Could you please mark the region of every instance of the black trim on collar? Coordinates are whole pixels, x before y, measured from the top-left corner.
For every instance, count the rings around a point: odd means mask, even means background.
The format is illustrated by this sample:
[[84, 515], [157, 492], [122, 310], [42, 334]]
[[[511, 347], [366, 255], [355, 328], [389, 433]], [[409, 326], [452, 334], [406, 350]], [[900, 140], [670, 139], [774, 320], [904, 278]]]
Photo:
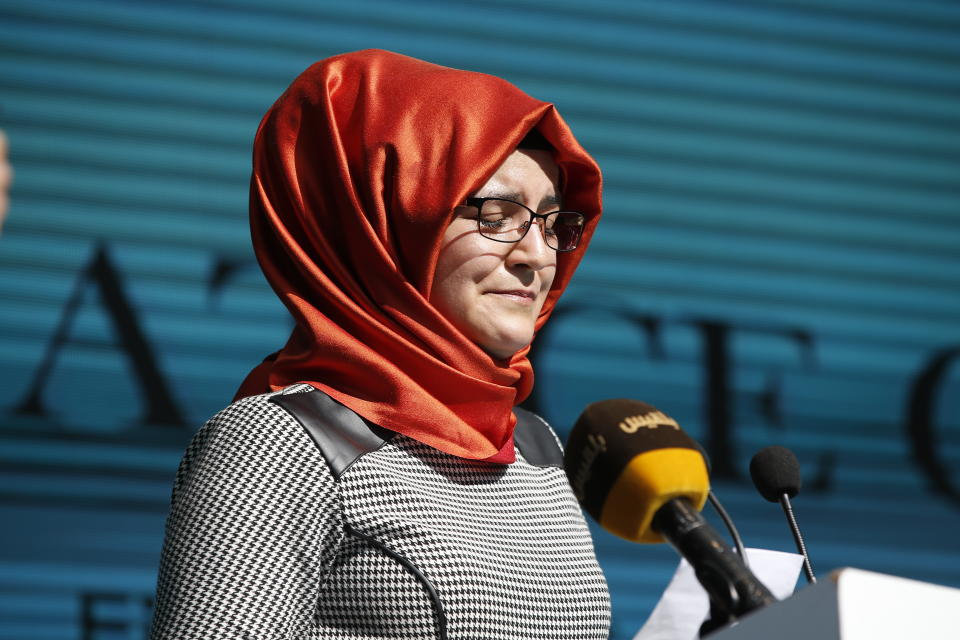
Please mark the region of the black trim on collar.
[[285, 409], [302, 425], [320, 450], [337, 480], [361, 456], [377, 449], [393, 437], [395, 433], [367, 421], [323, 392], [314, 389], [306, 392], [274, 395], [269, 400]]
[[[336, 479], [340, 478], [353, 463], [363, 455], [377, 449], [396, 435], [393, 431], [374, 425], [321, 391], [313, 389], [305, 392], [273, 395], [269, 401], [282, 407], [300, 423], [320, 450]], [[537, 415], [519, 407], [515, 407], [514, 412], [517, 418], [514, 440], [517, 448], [527, 462], [534, 466], [563, 468], [563, 453], [553, 433], [544, 420]]]
[[542, 467], [554, 467], [563, 468], [563, 452], [554, 434], [545, 421], [537, 415], [519, 407], [515, 407], [514, 412], [517, 417], [517, 423], [514, 434], [514, 440], [517, 448], [529, 464]]

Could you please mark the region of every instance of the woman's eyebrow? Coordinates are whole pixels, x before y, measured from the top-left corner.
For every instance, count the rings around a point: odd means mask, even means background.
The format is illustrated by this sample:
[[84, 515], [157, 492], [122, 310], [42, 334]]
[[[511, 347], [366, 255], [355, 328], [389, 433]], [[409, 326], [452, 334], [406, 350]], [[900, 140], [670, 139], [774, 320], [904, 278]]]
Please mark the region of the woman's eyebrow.
[[[523, 194], [516, 192], [490, 192], [485, 194], [476, 196], [478, 197], [504, 199], [520, 203], [524, 203]], [[559, 196], [555, 194], [551, 194], [542, 198], [538, 206], [540, 208], [547, 206], [558, 206], [562, 203]]]
[[492, 198], [510, 200], [518, 202], [522, 202], [522, 195], [518, 192], [494, 191], [485, 192], [481, 191], [476, 197], [485, 198]]

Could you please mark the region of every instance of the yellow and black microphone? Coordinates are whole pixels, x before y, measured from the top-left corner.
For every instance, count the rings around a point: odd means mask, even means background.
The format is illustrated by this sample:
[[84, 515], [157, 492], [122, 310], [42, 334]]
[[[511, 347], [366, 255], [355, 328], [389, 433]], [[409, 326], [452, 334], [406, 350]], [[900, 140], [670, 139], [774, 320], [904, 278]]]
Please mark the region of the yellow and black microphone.
[[574, 492], [583, 507], [605, 530], [630, 541], [649, 543], [665, 542], [663, 535], [652, 527], [653, 517], [665, 503], [675, 498], [684, 498], [698, 510], [702, 508], [710, 491], [709, 478], [705, 461], [696, 442], [680, 429], [676, 421], [649, 405], [635, 400], [615, 399], [593, 403], [584, 409], [570, 434], [565, 452], [565, 466]]
[[670, 542], [691, 565], [711, 599], [714, 625], [732, 622], [737, 617], [776, 601], [769, 589], [758, 580], [733, 550], [699, 512], [707, 500], [710, 489], [706, 462], [696, 441], [683, 432], [673, 419], [649, 405], [634, 400], [616, 399], [593, 403], [584, 410], [570, 434], [565, 452], [565, 467], [572, 489], [583, 508], [606, 530], [620, 537], [637, 542]]

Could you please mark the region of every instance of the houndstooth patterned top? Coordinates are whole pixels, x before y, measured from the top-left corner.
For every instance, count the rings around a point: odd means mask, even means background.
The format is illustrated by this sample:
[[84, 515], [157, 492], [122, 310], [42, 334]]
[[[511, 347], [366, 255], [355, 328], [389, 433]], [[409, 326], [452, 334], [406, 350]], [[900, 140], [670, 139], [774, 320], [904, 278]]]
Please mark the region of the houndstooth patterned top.
[[276, 394], [246, 397], [219, 413], [199, 430], [186, 451], [175, 480], [158, 581], [151, 639], [388, 639], [415, 638], [484, 639], [606, 639], [609, 625], [609, 597], [585, 522], [561, 468], [532, 464], [519, 448], [516, 464], [496, 465], [460, 459], [398, 434], [376, 439], [375, 444], [345, 457], [319, 442], [302, 421], [278, 402], [293, 394], [318, 394], [329, 404], [332, 400], [307, 385], [296, 385]]

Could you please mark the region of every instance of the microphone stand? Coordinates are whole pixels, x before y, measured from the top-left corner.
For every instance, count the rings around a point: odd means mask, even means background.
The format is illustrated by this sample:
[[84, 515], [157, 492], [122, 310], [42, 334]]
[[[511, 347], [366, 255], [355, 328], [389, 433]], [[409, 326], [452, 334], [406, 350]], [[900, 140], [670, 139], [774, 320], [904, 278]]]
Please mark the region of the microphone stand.
[[653, 528], [664, 535], [693, 568], [697, 578], [709, 595], [711, 603], [711, 617], [701, 629], [701, 634], [729, 624], [742, 615], [776, 602], [776, 599], [766, 586], [761, 583], [744, 564], [743, 559], [722, 541], [721, 536], [707, 523], [696, 509], [686, 499], [678, 498], [670, 501], [658, 510], [653, 519]]
[[792, 507], [789, 494], [785, 493], [780, 495], [780, 504], [787, 518], [797, 548], [803, 559], [803, 567], [808, 583], [815, 584], [817, 581], [810, 562]]

